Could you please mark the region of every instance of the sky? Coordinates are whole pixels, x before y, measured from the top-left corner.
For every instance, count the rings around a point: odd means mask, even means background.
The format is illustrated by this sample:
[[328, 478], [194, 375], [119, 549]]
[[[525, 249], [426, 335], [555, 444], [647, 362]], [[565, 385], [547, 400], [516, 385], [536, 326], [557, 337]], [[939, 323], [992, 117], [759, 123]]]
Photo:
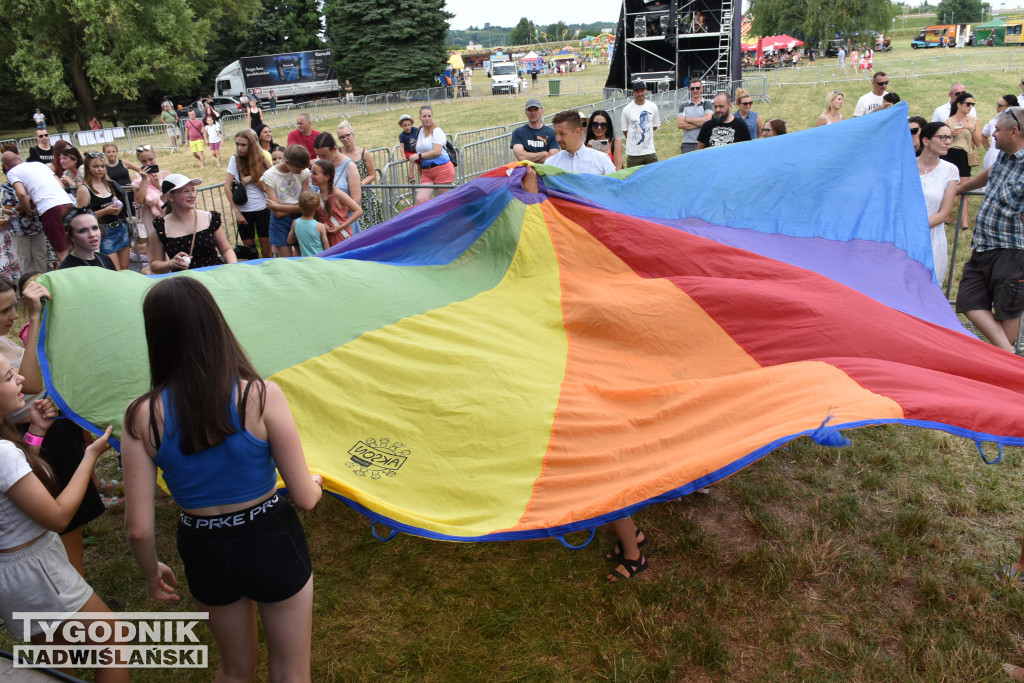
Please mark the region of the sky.
[[536, 24], [548, 25], [561, 20], [567, 24], [576, 23], [589, 23], [595, 21], [605, 21], [612, 30], [620, 14], [621, 0], [560, 0], [556, 2], [549, 0], [521, 0], [517, 2], [492, 2], [488, 0], [446, 0], [446, 9], [455, 15], [449, 25], [454, 29], [465, 29], [472, 25], [481, 28], [488, 22], [495, 26], [514, 27], [524, 15]]

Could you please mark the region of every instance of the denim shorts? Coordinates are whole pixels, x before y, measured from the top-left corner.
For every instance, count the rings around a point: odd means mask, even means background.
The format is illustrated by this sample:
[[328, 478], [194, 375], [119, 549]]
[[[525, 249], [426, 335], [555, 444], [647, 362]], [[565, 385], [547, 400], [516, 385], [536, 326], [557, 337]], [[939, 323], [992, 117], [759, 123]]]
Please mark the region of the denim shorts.
[[117, 221], [103, 226], [103, 235], [100, 245], [100, 253], [107, 255], [115, 254], [121, 250], [130, 246], [130, 239], [128, 223], [123, 218]]
[[294, 220], [299, 215], [293, 214], [289, 214], [281, 219], [271, 213], [269, 231], [271, 246], [288, 246], [287, 242], [287, 238]]

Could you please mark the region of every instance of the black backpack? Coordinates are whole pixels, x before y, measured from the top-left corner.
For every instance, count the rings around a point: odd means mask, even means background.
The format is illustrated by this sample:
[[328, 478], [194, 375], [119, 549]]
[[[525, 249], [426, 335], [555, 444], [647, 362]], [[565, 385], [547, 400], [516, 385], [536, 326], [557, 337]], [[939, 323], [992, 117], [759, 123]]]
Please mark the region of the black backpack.
[[446, 141], [445, 149], [453, 165], [457, 167], [458, 165], [458, 154], [456, 149], [450, 141]]

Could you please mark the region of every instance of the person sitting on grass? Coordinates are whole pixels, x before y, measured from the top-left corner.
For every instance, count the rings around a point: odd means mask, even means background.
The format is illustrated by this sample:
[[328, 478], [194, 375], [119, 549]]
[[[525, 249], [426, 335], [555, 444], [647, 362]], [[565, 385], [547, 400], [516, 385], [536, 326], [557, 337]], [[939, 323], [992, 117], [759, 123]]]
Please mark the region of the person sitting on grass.
[[287, 238], [289, 245], [298, 245], [300, 256], [312, 256], [328, 248], [327, 229], [326, 225], [316, 220], [316, 212], [320, 205], [320, 200], [317, 193], [308, 190], [301, 193], [299, 200], [299, 206], [301, 210], [301, 217], [294, 220]]

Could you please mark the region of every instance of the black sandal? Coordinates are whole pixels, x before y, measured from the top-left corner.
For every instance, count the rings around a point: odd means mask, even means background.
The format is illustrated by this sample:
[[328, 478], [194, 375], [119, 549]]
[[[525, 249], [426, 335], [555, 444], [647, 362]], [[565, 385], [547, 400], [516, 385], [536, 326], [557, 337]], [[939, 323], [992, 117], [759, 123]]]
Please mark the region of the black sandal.
[[649, 564], [642, 553], [636, 560], [631, 560], [624, 557], [619, 564], [626, 570], [626, 574], [619, 572], [617, 566], [606, 578], [606, 583], [613, 583], [631, 579], [637, 574], [647, 569]]
[[[606, 561], [620, 563], [623, 557], [623, 551], [621, 542], [617, 541], [614, 547], [603, 556]], [[645, 534], [643, 539], [637, 541], [637, 547], [641, 548], [647, 544], [648, 539]], [[636, 535], [638, 540], [643, 532], [637, 528]]]

